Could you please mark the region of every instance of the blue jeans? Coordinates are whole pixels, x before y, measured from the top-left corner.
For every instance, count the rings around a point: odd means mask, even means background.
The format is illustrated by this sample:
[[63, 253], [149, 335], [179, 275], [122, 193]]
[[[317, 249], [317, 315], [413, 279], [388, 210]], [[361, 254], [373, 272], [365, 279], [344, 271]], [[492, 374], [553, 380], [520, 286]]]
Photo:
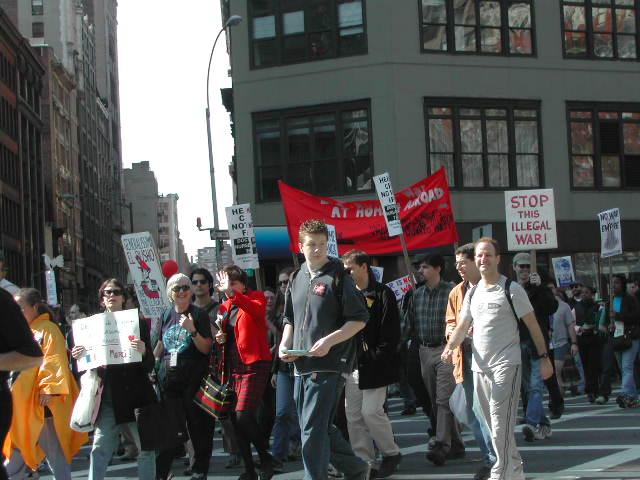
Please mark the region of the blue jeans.
[[536, 348], [527, 343], [521, 343], [522, 373], [522, 385], [524, 393], [527, 397], [527, 403], [526, 420], [528, 424], [535, 426], [542, 424], [545, 425], [550, 425], [550, 421], [544, 412], [543, 399], [543, 393], [544, 383], [540, 373], [540, 360], [532, 358], [534, 354], [533, 349]]
[[471, 371], [472, 357], [471, 346], [465, 341], [464, 348], [463, 363], [463, 387], [465, 391], [467, 410], [467, 417], [470, 423], [470, 427], [472, 431], [477, 444], [483, 456], [483, 461], [486, 466], [492, 466], [496, 460], [496, 456], [493, 447], [490, 428], [479, 407], [474, 392], [473, 372]]
[[634, 365], [636, 357], [637, 357], [640, 345], [640, 339], [632, 340], [632, 347], [622, 352], [616, 352], [616, 357], [622, 373], [621, 385], [622, 389], [622, 394], [637, 398], [637, 393], [634, 372]]
[[338, 402], [345, 384], [345, 380], [339, 373], [331, 372], [319, 372], [295, 377], [294, 393], [301, 430], [302, 452], [303, 462], [305, 471], [304, 480], [326, 480], [329, 461], [345, 475], [345, 480], [359, 480], [365, 478], [368, 468], [368, 464], [354, 454], [350, 444], [345, 440], [333, 422]]
[[[90, 455], [90, 463], [88, 475], [88, 480], [104, 480], [109, 462], [114, 452], [118, 445], [120, 428], [115, 421], [115, 416], [110, 396], [106, 388], [102, 396], [102, 402], [100, 408], [100, 412], [96, 421], [94, 435], [93, 443]], [[139, 480], [155, 480], [156, 471], [155, 468], [155, 451], [145, 451], [141, 449], [139, 436], [136, 423], [132, 422], [127, 424], [129, 427], [139, 452], [137, 459], [138, 471], [138, 476]]]
[[294, 378], [293, 373], [281, 371], [277, 371], [276, 398], [276, 408], [274, 425], [272, 430], [273, 438], [272, 453], [275, 458], [280, 461], [286, 461], [289, 453], [289, 441], [292, 436], [300, 437], [300, 429], [294, 399]]

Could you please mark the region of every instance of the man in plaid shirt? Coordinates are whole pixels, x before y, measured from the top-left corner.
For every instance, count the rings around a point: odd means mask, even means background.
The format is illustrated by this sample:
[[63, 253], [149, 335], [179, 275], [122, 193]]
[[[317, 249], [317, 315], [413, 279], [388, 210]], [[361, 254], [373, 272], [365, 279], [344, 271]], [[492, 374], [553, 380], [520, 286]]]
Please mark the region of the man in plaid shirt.
[[411, 311], [412, 332], [420, 343], [419, 352], [422, 376], [429, 395], [436, 420], [436, 440], [426, 455], [427, 459], [437, 466], [443, 465], [447, 459], [462, 458], [465, 453], [465, 447], [457, 423], [449, 406], [449, 399], [456, 385], [451, 364], [445, 364], [440, 358], [445, 345], [446, 313], [449, 294], [454, 284], [443, 281], [441, 275], [444, 269], [444, 258], [438, 254], [427, 254], [418, 261], [418, 269], [426, 283], [417, 289], [413, 295]]

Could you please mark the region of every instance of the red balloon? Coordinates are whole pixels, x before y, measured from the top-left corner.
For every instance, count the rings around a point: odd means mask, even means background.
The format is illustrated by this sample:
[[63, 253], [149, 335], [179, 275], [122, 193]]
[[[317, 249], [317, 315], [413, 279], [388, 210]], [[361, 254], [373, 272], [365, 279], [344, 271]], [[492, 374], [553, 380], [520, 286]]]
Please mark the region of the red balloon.
[[163, 276], [168, 279], [179, 271], [179, 267], [177, 263], [173, 260], [168, 260], [162, 264], [162, 268]]

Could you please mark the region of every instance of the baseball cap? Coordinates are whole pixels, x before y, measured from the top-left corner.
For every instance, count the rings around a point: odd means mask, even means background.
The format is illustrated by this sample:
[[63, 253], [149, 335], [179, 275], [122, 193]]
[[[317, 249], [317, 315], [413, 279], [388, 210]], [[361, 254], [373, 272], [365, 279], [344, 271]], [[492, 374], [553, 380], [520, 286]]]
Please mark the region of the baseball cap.
[[569, 288], [572, 288], [576, 286], [582, 286], [584, 285], [580, 282], [578, 281], [574, 281], [576, 282], [573, 282], [569, 284]]
[[520, 252], [513, 257], [513, 265], [527, 264], [531, 265], [531, 258], [529, 253], [524, 252]]

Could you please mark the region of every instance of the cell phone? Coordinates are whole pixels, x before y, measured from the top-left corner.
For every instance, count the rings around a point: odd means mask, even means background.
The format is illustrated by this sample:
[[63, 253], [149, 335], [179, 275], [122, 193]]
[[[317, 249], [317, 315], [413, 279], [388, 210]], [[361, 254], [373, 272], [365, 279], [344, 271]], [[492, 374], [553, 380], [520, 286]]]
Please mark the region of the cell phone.
[[309, 350], [299, 350], [287, 349], [289, 350], [284, 350], [284, 353], [288, 355], [295, 356], [307, 356], [309, 352]]

